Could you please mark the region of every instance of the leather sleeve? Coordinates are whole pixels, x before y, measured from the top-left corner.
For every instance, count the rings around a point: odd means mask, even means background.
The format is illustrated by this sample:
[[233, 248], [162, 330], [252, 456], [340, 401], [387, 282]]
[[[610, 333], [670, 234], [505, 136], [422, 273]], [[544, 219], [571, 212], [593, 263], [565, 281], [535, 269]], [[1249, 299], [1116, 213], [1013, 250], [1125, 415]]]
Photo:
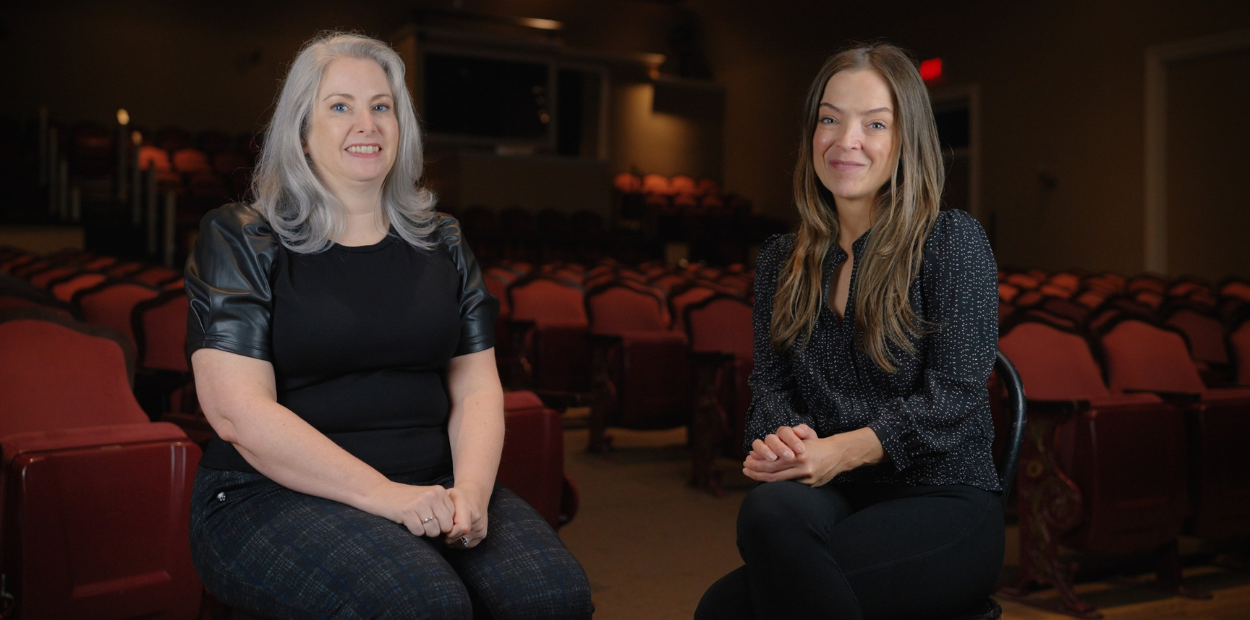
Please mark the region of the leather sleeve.
[[488, 292], [479, 264], [463, 237], [458, 220], [448, 215], [442, 215], [439, 228], [443, 245], [447, 248], [460, 276], [459, 302], [461, 322], [459, 342], [454, 357], [489, 349], [495, 346], [494, 330], [499, 308], [499, 301]]
[[186, 346], [187, 357], [200, 348], [212, 348], [272, 362], [270, 342], [272, 311], [271, 277], [280, 247], [269, 226], [260, 213], [239, 202], [211, 210], [201, 221], [199, 234], [185, 268], [185, 283], [189, 304]]

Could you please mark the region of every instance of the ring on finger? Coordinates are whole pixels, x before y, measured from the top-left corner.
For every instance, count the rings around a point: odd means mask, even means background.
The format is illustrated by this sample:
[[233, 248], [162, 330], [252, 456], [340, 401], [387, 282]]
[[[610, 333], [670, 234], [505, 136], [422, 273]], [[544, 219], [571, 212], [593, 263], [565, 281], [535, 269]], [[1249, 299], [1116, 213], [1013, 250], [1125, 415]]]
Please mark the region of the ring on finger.
[[423, 519], [422, 518], [421, 524], [423, 525], [427, 524], [431, 521], [433, 521], [437, 518], [435, 516], [431, 516]]
[[458, 540], [459, 544], [464, 548], [468, 548], [471, 543], [470, 539], [466, 536], [461, 536]]

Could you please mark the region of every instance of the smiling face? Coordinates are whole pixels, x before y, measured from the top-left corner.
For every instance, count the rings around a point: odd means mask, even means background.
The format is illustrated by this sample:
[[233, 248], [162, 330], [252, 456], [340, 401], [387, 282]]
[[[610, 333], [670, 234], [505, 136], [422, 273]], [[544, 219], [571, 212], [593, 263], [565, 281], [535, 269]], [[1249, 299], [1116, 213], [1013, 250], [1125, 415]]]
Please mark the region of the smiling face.
[[886, 80], [873, 69], [841, 70], [828, 80], [819, 106], [813, 140], [813, 166], [818, 177], [839, 203], [875, 200], [879, 191], [890, 179], [897, 157], [895, 150], [896, 138], [893, 97]]
[[305, 147], [319, 176], [332, 192], [339, 188], [381, 187], [395, 160], [399, 136], [392, 92], [386, 75], [381, 66], [373, 60], [341, 58], [331, 62], [325, 69], [314, 105]]

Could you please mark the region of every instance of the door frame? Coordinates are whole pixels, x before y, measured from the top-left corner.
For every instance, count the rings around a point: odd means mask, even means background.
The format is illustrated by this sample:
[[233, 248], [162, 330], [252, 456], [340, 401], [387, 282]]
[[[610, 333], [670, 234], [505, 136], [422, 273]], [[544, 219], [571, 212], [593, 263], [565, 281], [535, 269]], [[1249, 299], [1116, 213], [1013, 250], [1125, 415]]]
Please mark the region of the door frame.
[[1165, 275], [1168, 271], [1167, 238], [1167, 74], [1169, 65], [1182, 61], [1214, 56], [1250, 48], [1250, 30], [1242, 30], [1148, 47], [1145, 53], [1145, 191], [1144, 232], [1144, 271]]
[[931, 90], [930, 95], [931, 103], [935, 111], [944, 105], [963, 101], [967, 101], [969, 120], [969, 143], [968, 147], [969, 167], [969, 213], [981, 221], [981, 165], [980, 156], [981, 148], [979, 126], [980, 128], [980, 96], [978, 83], [960, 86], [940, 87]]

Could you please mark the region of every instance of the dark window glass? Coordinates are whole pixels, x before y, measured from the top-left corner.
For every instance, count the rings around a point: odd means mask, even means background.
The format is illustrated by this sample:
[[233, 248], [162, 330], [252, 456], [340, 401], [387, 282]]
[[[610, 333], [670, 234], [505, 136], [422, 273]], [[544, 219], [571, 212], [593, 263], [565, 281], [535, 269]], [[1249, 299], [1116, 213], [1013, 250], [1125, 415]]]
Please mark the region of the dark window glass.
[[436, 134], [509, 139], [538, 139], [547, 136], [550, 119], [549, 102], [548, 66], [544, 64], [430, 53], [425, 55], [424, 122], [429, 133]]

